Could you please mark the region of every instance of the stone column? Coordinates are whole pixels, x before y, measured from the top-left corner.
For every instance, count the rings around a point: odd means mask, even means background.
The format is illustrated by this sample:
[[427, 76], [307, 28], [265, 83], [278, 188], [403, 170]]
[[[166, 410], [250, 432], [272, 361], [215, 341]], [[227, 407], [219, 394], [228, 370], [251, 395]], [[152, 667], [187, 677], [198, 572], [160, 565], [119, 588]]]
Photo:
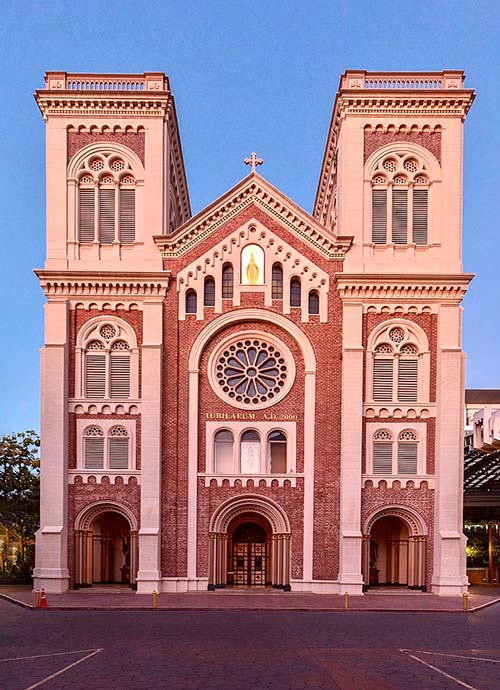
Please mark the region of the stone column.
[[136, 585], [137, 578], [138, 556], [138, 535], [137, 531], [132, 530], [130, 533], [130, 561], [129, 565], [130, 569], [130, 583], [134, 588]]
[[49, 300], [45, 306], [45, 345], [41, 354], [41, 474], [40, 527], [36, 533], [36, 565], [34, 571], [34, 589], [44, 588], [47, 593], [59, 593], [67, 590], [69, 583], [68, 558], [68, 530], [67, 517], [68, 511], [67, 486], [68, 442], [68, 303], [64, 300]]
[[343, 338], [341, 447], [340, 498], [340, 530], [338, 583], [341, 593], [362, 594], [363, 578], [361, 572], [361, 550], [362, 546], [361, 517], [362, 459], [363, 381], [362, 313], [362, 304], [343, 302]]
[[370, 583], [370, 535], [365, 534], [362, 538], [362, 574], [365, 587], [368, 587]]
[[461, 307], [456, 304], [442, 304], [439, 309], [438, 336], [437, 393], [436, 474], [434, 536], [434, 558], [432, 578], [432, 589], [433, 593], [445, 596], [462, 594], [467, 591], [466, 562], [465, 553], [466, 539], [462, 532], [463, 498], [463, 429], [464, 407], [464, 356], [461, 349]]
[[143, 311], [142, 377], [141, 422], [142, 426], [141, 439], [141, 514], [139, 534], [139, 569], [137, 575], [137, 590], [141, 593], [161, 592], [161, 527], [162, 435], [162, 339], [163, 315], [162, 296], [157, 299], [143, 300]]

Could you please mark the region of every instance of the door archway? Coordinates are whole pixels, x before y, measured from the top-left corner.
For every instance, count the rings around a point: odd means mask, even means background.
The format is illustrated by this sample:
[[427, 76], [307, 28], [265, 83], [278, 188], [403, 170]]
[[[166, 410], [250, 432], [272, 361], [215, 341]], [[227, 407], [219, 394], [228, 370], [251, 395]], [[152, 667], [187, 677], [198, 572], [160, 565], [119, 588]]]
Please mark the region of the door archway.
[[134, 517], [126, 508], [110, 503], [94, 505], [84, 510], [75, 522], [74, 588], [89, 587], [95, 584], [126, 584], [135, 589], [137, 572], [137, 525]]
[[421, 589], [425, 592], [427, 531], [422, 520], [414, 511], [393, 507], [379, 511], [372, 515], [365, 527], [363, 539], [363, 575], [365, 588], [381, 585], [395, 585], [406, 586], [411, 589]]
[[230, 586], [261, 587], [266, 585], [290, 591], [290, 554], [291, 538], [289, 521], [283, 509], [272, 500], [261, 496], [248, 494], [227, 501], [218, 507], [211, 519], [209, 535], [209, 576], [208, 589], [213, 590]]

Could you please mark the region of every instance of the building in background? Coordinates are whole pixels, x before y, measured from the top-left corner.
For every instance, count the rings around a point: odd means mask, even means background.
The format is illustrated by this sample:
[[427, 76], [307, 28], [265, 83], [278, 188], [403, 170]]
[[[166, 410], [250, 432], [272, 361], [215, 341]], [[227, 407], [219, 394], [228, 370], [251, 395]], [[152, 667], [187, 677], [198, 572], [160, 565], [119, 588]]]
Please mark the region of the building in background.
[[465, 396], [466, 405], [465, 456], [464, 481], [464, 530], [468, 540], [467, 547], [467, 574], [471, 583], [496, 585], [500, 583], [500, 390], [490, 389], [468, 389]]
[[397, 585], [459, 595], [467, 589], [462, 512], [462, 456], [464, 400], [464, 358], [461, 347], [461, 302], [471, 277], [461, 269], [462, 127], [474, 97], [460, 70], [419, 74], [349, 71], [340, 77], [312, 214], [304, 211], [255, 171], [261, 160], [251, 154], [249, 175], [192, 218], [173, 97], [165, 74], [87, 75], [50, 72], [36, 96], [47, 130], [47, 260], [38, 276], [47, 299], [42, 364], [42, 508], [34, 585], [53, 592], [105, 582], [124, 582], [143, 592], [270, 586], [297, 591], [361, 593], [368, 586]]

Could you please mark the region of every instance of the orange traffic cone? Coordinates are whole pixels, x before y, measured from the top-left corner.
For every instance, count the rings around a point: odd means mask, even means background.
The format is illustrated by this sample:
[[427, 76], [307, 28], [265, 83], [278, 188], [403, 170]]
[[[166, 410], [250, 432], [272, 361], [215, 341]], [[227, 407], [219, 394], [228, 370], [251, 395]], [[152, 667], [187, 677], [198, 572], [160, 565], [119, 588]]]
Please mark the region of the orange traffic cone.
[[40, 607], [43, 608], [47, 608], [48, 606], [46, 594], [44, 589], [42, 587], [40, 598]]

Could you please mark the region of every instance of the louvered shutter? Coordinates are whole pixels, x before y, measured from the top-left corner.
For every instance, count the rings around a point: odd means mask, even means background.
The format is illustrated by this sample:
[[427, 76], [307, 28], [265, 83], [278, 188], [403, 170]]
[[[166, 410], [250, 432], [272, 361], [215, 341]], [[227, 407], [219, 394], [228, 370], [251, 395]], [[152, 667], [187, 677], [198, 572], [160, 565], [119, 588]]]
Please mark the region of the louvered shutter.
[[393, 359], [385, 359], [377, 358], [373, 360], [373, 399], [376, 401], [392, 401], [393, 393]]
[[87, 353], [85, 357], [85, 394], [87, 398], [101, 398], [105, 397], [106, 365], [106, 354]]
[[79, 188], [79, 243], [91, 243], [94, 241], [95, 231], [95, 190], [92, 188]]
[[111, 244], [115, 238], [115, 188], [99, 188], [99, 239], [102, 244]]
[[428, 189], [413, 189], [413, 242], [418, 245], [426, 245], [428, 241]]
[[129, 464], [129, 460], [128, 456], [129, 452], [129, 439], [126, 437], [111, 437], [109, 440], [109, 469], [128, 469]]
[[393, 442], [377, 442], [373, 444], [373, 474], [392, 474], [392, 454]]
[[417, 474], [417, 443], [407, 442], [398, 442], [398, 474]]
[[407, 244], [408, 211], [408, 191], [405, 189], [393, 189], [392, 196], [392, 242], [396, 244]]
[[129, 398], [130, 394], [130, 355], [125, 355], [112, 353], [110, 358], [111, 368], [111, 382], [110, 397], [124, 399]]
[[84, 442], [85, 447], [84, 454], [85, 469], [103, 469], [104, 465], [104, 438], [97, 438], [93, 437], [91, 438], [85, 438]]
[[418, 359], [401, 359], [399, 360], [398, 377], [398, 400], [401, 402], [417, 402], [418, 371]]
[[120, 202], [119, 225], [119, 240], [121, 244], [133, 244], [135, 241], [135, 189], [120, 189]]
[[387, 190], [383, 189], [372, 189], [372, 242], [376, 244], [385, 244], [387, 241]]

